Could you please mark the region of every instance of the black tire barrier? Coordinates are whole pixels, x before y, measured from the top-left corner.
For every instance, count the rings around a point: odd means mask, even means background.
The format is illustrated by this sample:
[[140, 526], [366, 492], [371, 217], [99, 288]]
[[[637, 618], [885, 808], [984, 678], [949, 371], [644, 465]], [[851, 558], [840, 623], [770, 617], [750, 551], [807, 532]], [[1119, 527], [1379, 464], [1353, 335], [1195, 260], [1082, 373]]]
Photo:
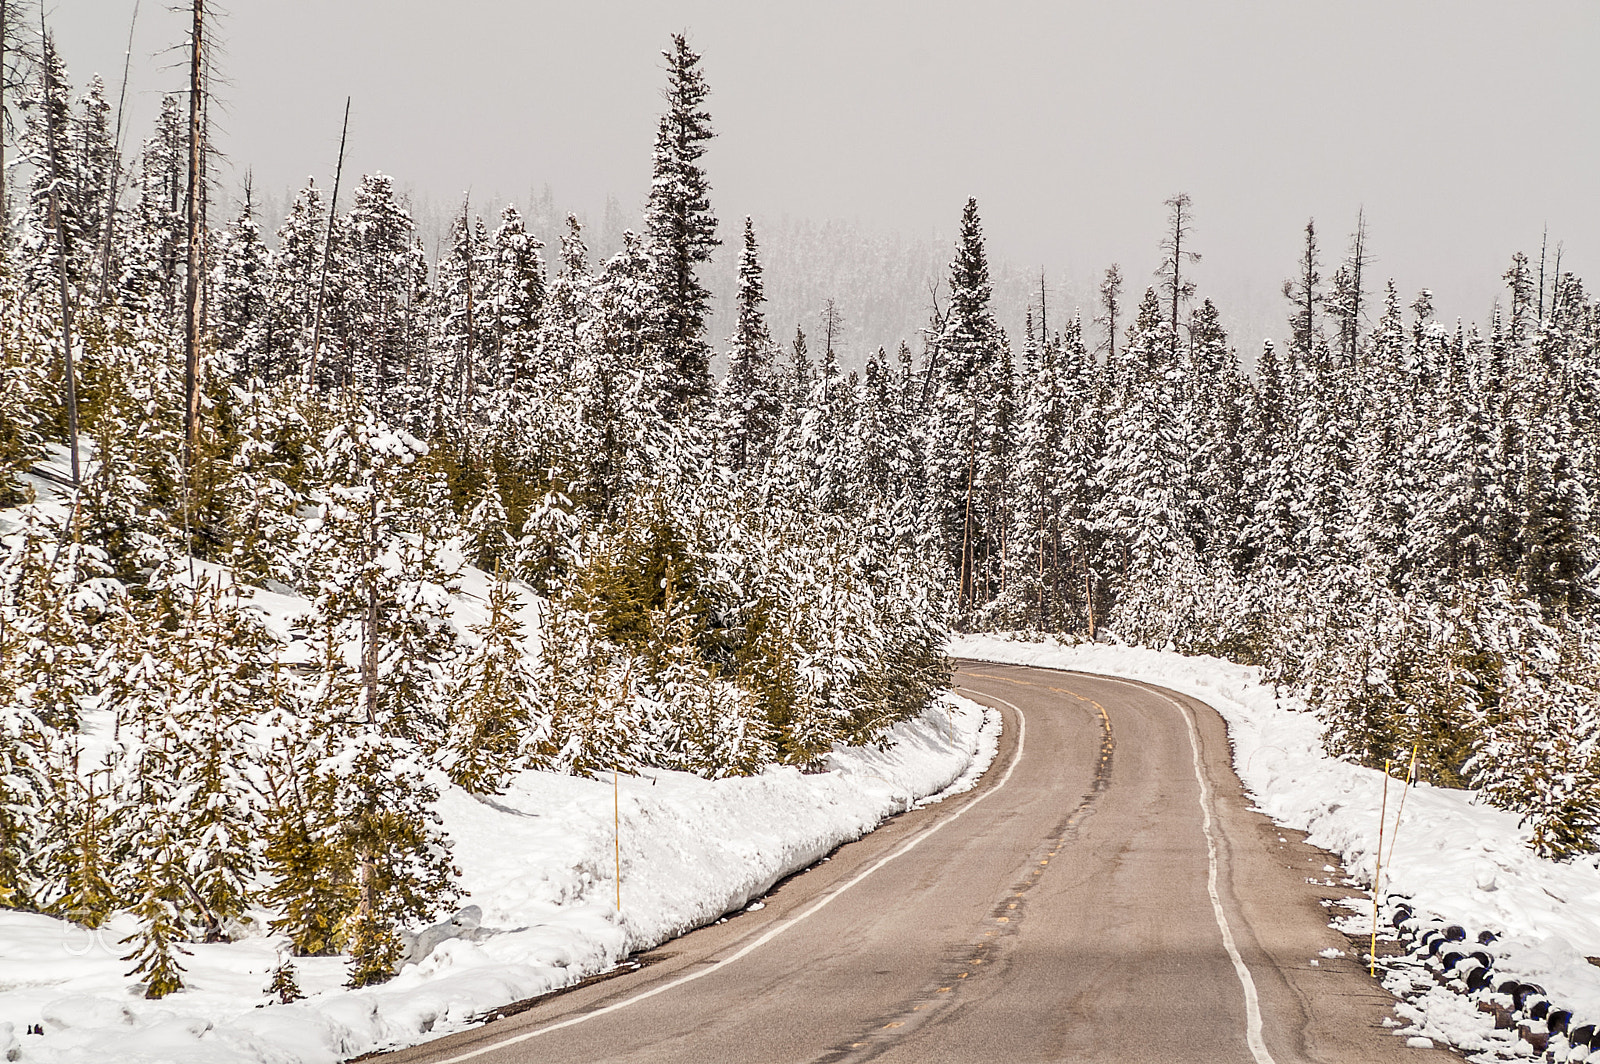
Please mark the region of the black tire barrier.
[[1439, 981], [1446, 986], [1465, 987], [1466, 994], [1477, 999], [1477, 1011], [1493, 1015], [1496, 1029], [1517, 1029], [1521, 1039], [1529, 1043], [1537, 1054], [1544, 1054], [1555, 1037], [1564, 1035], [1569, 1046], [1592, 1054], [1600, 1051], [1600, 1022], [1586, 1022], [1574, 1026], [1574, 1013], [1550, 1001], [1543, 986], [1509, 977], [1499, 979], [1494, 971], [1496, 956], [1487, 947], [1499, 940], [1495, 933], [1485, 930], [1471, 936], [1461, 924], [1448, 924], [1425, 912], [1419, 914], [1408, 901], [1395, 904], [1387, 922], [1412, 942], [1411, 954], [1414, 958], [1438, 960]]
[[1523, 1010], [1529, 998], [1535, 995], [1543, 995], [1545, 992], [1543, 987], [1533, 983], [1519, 983], [1517, 989], [1512, 993], [1516, 1009]]

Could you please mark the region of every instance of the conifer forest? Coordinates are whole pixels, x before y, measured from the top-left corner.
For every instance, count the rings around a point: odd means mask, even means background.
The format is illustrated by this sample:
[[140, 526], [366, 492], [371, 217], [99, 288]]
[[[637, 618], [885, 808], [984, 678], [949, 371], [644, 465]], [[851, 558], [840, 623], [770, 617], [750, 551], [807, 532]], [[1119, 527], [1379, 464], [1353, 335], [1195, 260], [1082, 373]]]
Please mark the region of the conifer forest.
[[[99, 80], [75, 86], [47, 34], [6, 31], [0, 203], [0, 904], [95, 925], [131, 912], [141, 929], [123, 945], [152, 997], [182, 989], [185, 943], [223, 939], [262, 907], [300, 955], [348, 953], [351, 986], [381, 982], [397, 970], [404, 929], [433, 919], [457, 896], [449, 840], [432, 808], [444, 784], [491, 796], [520, 769], [589, 774], [663, 767], [716, 777], [815, 764], [837, 743], [873, 744], [949, 685], [949, 631], [1023, 631], [1175, 649], [1254, 665], [1321, 716], [1328, 752], [1370, 766], [1417, 757], [1422, 776], [1527, 816], [1539, 853], [1560, 858], [1600, 850], [1600, 407], [1600, 304], [1544, 254], [1507, 253], [1501, 309], [1482, 324], [1438, 321], [1428, 292], [1402, 293], [1375, 272], [1362, 219], [1336, 238], [1308, 223], [1284, 288], [1285, 339], [1240, 352], [1190, 271], [1203, 242], [1188, 195], [1169, 198], [1158, 269], [1109, 267], [1093, 307], [1057, 307], [1045, 294], [1008, 332], [996, 318], [979, 203], [951, 204], [960, 232], [922, 331], [844, 370], [830, 325], [778, 336], [765, 317], [761, 237], [751, 219], [718, 219], [703, 154], [715, 128], [702, 59], [680, 35], [665, 50], [666, 88], [641, 224], [609, 259], [592, 256], [577, 218], [546, 248], [513, 206], [485, 219], [467, 201], [435, 258], [391, 176], [344, 172], [302, 188], [276, 232], [265, 232], [246, 187], [233, 217], [215, 216], [200, 47], [190, 94], [168, 98], [138, 151], [118, 151], [117, 106]], [[729, 337], [709, 336], [705, 266], [719, 244], [741, 257]], [[481, 589], [481, 619], [462, 624], [450, 605], [466, 584]], [[303, 601], [287, 632], [268, 623], [263, 603]]]

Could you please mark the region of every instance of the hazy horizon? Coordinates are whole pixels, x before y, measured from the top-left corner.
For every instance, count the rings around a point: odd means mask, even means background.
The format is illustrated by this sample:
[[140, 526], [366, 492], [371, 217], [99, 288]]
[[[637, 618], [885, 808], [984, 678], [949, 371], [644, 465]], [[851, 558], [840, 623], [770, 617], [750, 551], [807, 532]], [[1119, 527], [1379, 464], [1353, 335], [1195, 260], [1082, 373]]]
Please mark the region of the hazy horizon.
[[[345, 95], [353, 97], [347, 177], [382, 169], [412, 193], [423, 232], [462, 201], [527, 204], [548, 185], [558, 212], [577, 211], [598, 227], [610, 196], [635, 220], [646, 190], [668, 34], [685, 30], [704, 59], [715, 139], [706, 161], [725, 244], [737, 241], [739, 219], [841, 220], [913, 243], [949, 239], [965, 198], [978, 197], [992, 257], [1018, 275], [1048, 273], [1061, 311], [1088, 300], [1100, 271], [1119, 261], [1134, 299], [1158, 263], [1166, 196], [1185, 190], [1194, 198], [1199, 293], [1219, 303], [1242, 355], [1285, 331], [1281, 281], [1292, 271], [1308, 216], [1317, 220], [1326, 278], [1343, 255], [1359, 209], [1367, 215], [1376, 291], [1392, 275], [1406, 300], [1431, 287], [1441, 318], [1486, 321], [1513, 251], [1538, 256], [1542, 230], [1580, 277], [1594, 266], [1600, 223], [1590, 201], [1600, 141], [1585, 102], [1600, 98], [1600, 67], [1586, 58], [1600, 37], [1600, 5], [1573, 1], [1517, 9], [1477, 2], [1442, 7], [1365, 2], [1312, 11], [1251, 2], [1167, 9], [1160, 5], [1018, 4], [979, 14], [957, 4], [815, 4], [774, 12], [727, 4], [498, 5], [481, 0], [455, 4], [446, 23], [436, 8], [408, 1], [239, 3], [216, 19], [218, 185], [234, 197], [248, 169], [258, 190], [280, 201], [311, 176], [331, 182]], [[115, 104], [133, 0], [68, 1], [47, 12], [76, 87], [100, 72]], [[131, 153], [148, 133], [162, 92], [183, 90], [183, 14], [143, 3], [135, 35], [125, 145]]]

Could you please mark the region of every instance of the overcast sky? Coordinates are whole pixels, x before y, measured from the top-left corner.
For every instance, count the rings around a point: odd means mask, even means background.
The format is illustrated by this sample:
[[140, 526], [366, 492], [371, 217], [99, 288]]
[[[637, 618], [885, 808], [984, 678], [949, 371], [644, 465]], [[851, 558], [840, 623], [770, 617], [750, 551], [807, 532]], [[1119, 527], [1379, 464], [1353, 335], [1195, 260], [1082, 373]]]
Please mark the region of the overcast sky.
[[[977, 196], [994, 256], [1085, 278], [1115, 260], [1138, 285], [1156, 268], [1164, 198], [1181, 189], [1193, 196], [1198, 283], [1241, 323], [1282, 332], [1279, 286], [1292, 269], [1305, 220], [1315, 216], [1329, 261], [1341, 254], [1359, 207], [1365, 207], [1378, 276], [1395, 276], [1407, 297], [1427, 284], [1443, 313], [1485, 319], [1512, 251], [1537, 253], [1542, 229], [1565, 244], [1564, 262], [1600, 287], [1600, 60], [1600, 4], [1596, 0], [1300, 3], [1113, 2], [753, 2], [402, 0], [233, 0], [217, 17], [224, 110], [216, 134], [236, 186], [249, 166], [259, 187], [281, 194], [311, 174], [331, 181], [344, 96], [353, 96], [348, 171], [384, 170], [432, 201], [527, 199], [530, 188], [551, 186], [558, 206], [598, 216], [608, 192], [634, 210], [645, 193], [668, 34], [685, 29], [704, 58], [717, 139], [706, 159], [727, 241], [742, 215], [841, 218], [917, 236], [951, 232], [966, 196]], [[114, 100], [133, 0], [55, 0], [48, 14], [76, 82], [99, 70]], [[185, 21], [162, 0], [143, 0], [132, 56], [130, 144], [145, 136], [161, 93], [182, 88]]]

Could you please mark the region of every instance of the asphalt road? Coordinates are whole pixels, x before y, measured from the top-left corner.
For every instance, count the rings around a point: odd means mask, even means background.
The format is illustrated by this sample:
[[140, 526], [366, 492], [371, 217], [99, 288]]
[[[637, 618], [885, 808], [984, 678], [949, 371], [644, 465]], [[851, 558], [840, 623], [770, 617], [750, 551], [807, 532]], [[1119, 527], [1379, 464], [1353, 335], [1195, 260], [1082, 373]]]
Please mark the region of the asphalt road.
[[1329, 928], [1326, 902], [1352, 892], [1324, 885], [1332, 858], [1250, 810], [1230, 762], [1225, 726], [1215, 712], [1192, 699], [1124, 681], [1009, 666], [965, 663], [957, 676], [962, 693], [1002, 710], [1006, 727], [997, 760], [974, 792], [899, 817], [774, 891], [761, 910], [691, 933], [647, 955], [643, 969], [546, 999], [519, 1014], [385, 1058], [400, 1063], [893, 1061], [914, 1064], [1057, 1061], [1285, 1064], [1458, 1060], [1444, 1051], [1411, 1049], [1382, 1024], [1393, 1004], [1351, 957], [1321, 958], [1328, 947], [1354, 953], [1349, 941]]

